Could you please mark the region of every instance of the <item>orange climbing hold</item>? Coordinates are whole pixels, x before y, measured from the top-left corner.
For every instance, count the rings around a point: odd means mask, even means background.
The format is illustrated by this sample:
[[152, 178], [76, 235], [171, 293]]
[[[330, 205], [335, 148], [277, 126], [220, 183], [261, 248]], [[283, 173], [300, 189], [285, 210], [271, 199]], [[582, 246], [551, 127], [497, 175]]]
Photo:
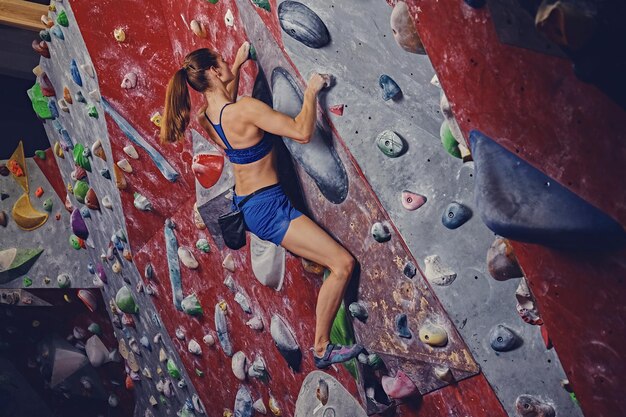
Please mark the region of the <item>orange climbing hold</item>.
[[11, 173], [17, 177], [21, 177], [24, 176], [24, 172], [20, 166], [19, 163], [12, 159], [11, 159], [6, 163], [7, 167]]
[[63, 92], [63, 97], [67, 104], [72, 104], [72, 99], [70, 91], [68, 87], [66, 86], [65, 85]]
[[44, 191], [42, 187], [41, 186], [37, 188], [35, 192], [35, 196], [39, 198], [44, 194]]
[[13, 177], [20, 185], [27, 194], [29, 190], [28, 185], [28, 180], [27, 171], [24, 152], [23, 144], [21, 140], [13, 153], [10, 157], [6, 164], [7, 169], [12, 173]]
[[192, 162], [192, 169], [198, 182], [205, 188], [209, 188], [216, 184], [220, 177], [224, 166], [224, 158], [222, 154], [215, 152], [213, 153], [203, 153], [195, 155]]

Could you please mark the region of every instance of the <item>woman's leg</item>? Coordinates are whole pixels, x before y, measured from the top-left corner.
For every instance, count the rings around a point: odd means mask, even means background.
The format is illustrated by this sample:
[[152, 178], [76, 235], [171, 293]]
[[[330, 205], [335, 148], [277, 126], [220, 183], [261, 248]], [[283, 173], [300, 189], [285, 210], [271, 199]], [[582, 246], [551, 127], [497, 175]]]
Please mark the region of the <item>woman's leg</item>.
[[295, 254], [325, 266], [330, 270], [330, 274], [323, 284], [319, 292], [316, 308], [315, 352], [318, 357], [324, 355], [326, 347], [330, 340], [330, 331], [333, 321], [341, 303], [352, 273], [355, 261], [351, 254], [307, 216], [303, 215], [291, 221], [287, 232], [280, 245]]

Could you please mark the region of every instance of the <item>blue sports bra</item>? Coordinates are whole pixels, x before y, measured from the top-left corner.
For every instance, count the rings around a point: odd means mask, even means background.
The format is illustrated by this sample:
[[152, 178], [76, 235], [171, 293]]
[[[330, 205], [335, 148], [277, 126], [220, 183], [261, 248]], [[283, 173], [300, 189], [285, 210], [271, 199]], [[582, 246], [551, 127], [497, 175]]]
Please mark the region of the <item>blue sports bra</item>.
[[231, 162], [237, 164], [247, 164], [258, 161], [267, 155], [273, 149], [273, 142], [271, 136], [265, 134], [262, 140], [258, 143], [250, 147], [242, 149], [234, 149], [228, 141], [221, 125], [222, 114], [226, 106], [234, 103], [228, 103], [221, 108], [218, 124], [213, 124], [205, 112], [205, 117], [213, 127], [226, 146], [225, 152], [230, 161]]

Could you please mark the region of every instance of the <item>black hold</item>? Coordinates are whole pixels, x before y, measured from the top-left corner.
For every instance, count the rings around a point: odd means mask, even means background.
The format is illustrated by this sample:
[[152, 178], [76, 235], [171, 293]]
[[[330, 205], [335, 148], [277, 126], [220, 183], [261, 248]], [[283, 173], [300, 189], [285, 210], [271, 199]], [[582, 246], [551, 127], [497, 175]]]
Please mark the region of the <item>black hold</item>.
[[396, 332], [399, 337], [408, 339], [412, 338], [412, 334], [408, 326], [408, 319], [406, 314], [402, 313], [396, 316], [395, 320]]
[[286, 0], [281, 3], [278, 8], [278, 15], [280, 26], [286, 34], [305, 45], [311, 48], [320, 48], [326, 45], [330, 42], [330, 35], [326, 26], [319, 16], [308, 7], [301, 3], [296, 1]]
[[455, 229], [459, 227], [468, 221], [472, 216], [472, 211], [466, 206], [457, 202], [452, 202], [447, 206], [442, 215], [442, 223], [446, 228], [451, 229]]
[[404, 275], [408, 277], [408, 278], [412, 278], [416, 275], [417, 271], [416, 266], [410, 261], [405, 264], [403, 271]]

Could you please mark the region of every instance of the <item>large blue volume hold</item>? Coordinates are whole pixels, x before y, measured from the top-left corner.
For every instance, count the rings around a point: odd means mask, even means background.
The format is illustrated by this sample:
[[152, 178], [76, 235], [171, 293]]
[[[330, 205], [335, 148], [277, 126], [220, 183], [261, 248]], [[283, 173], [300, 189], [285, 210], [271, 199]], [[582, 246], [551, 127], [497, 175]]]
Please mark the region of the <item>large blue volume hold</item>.
[[622, 244], [626, 242], [626, 233], [619, 223], [520, 158], [507, 150], [479, 131], [471, 131], [470, 136], [470, 144], [475, 166], [475, 193], [476, 205], [483, 221], [487, 227], [500, 236], [510, 239], [566, 249], [606, 249], [608, 245]]
[[166, 247], [166, 257], [168, 262], [168, 266], [174, 306], [177, 310], [182, 311], [181, 303], [184, 297], [183, 294], [181, 275], [178, 254], [178, 242], [173, 230], [175, 226], [171, 219], [166, 219], [164, 228], [164, 232]]

